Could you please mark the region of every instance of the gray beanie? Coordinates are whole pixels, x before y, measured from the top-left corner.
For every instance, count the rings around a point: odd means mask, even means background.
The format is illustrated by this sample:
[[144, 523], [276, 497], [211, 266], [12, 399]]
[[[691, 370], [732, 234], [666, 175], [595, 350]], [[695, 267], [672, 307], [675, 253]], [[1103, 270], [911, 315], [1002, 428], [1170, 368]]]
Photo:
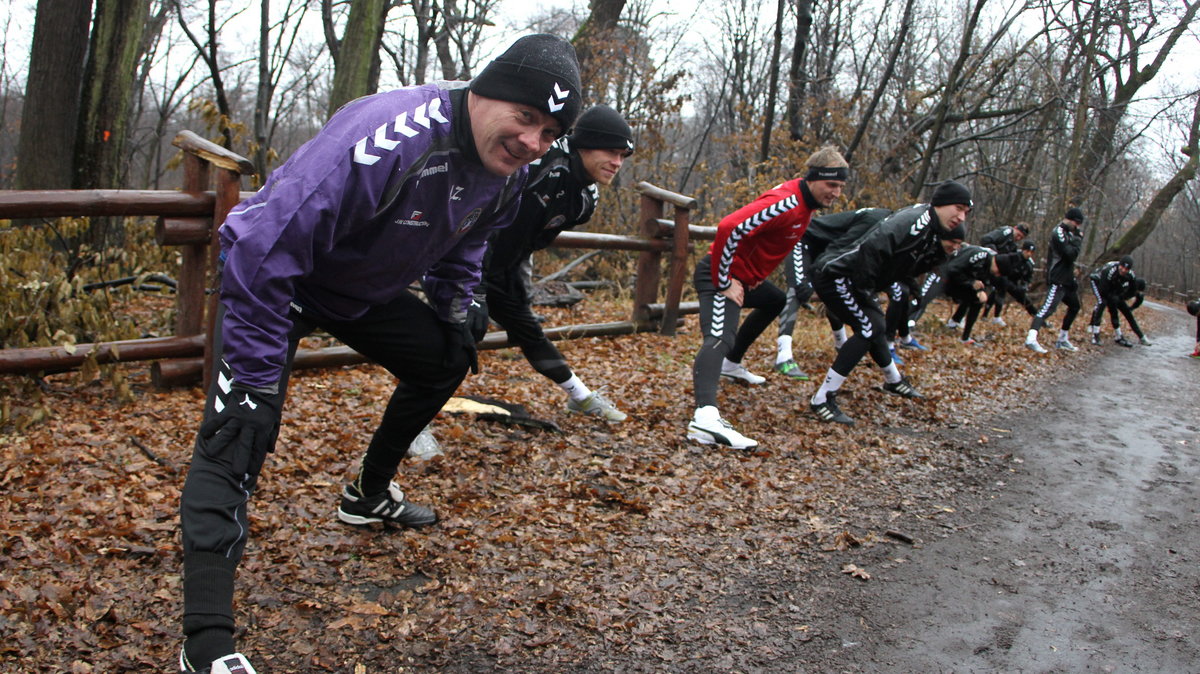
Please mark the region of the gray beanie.
[[564, 133], [573, 125], [581, 107], [581, 86], [577, 58], [573, 46], [563, 38], [548, 34], [535, 34], [522, 37], [512, 44], [506, 51], [491, 62], [469, 84], [470, 91], [484, 97], [528, 105], [555, 118], [560, 124]]

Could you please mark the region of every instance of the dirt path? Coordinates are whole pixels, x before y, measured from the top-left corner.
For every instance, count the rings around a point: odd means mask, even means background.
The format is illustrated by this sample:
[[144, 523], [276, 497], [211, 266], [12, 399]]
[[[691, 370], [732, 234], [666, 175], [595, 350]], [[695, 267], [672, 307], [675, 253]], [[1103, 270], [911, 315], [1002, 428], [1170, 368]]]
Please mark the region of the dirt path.
[[1012, 435], [997, 445], [1001, 453], [1012, 453], [1012, 470], [993, 499], [955, 518], [960, 531], [898, 557], [896, 550], [859, 595], [859, 603], [840, 620], [841, 645], [822, 654], [822, 663], [844, 671], [1183, 672], [1200, 668], [1200, 515], [1200, 421], [1200, 364], [1185, 357], [1194, 343], [1193, 320], [1178, 310], [1153, 307], [1171, 313], [1153, 347], [1125, 349], [1110, 344], [1087, 374], [1061, 383], [1038, 411], [1011, 421]]

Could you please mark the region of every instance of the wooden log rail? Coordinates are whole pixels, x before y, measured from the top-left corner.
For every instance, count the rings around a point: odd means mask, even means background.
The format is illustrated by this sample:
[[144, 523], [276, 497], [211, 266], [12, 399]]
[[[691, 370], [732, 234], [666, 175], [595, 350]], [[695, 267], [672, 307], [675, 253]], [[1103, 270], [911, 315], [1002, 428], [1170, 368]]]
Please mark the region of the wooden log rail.
[[[81, 216], [156, 216], [155, 237], [157, 244], [181, 247], [181, 265], [177, 280], [175, 336], [171, 337], [75, 345], [0, 350], [0, 374], [56, 373], [76, 369], [90, 358], [101, 364], [151, 360], [153, 382], [162, 387], [207, 382], [212, 369], [211, 339], [217, 296], [214, 291], [219, 244], [216, 231], [234, 205], [251, 193], [240, 191], [240, 176], [254, 171], [251, 162], [186, 130], [173, 140], [185, 152], [183, 191], [121, 190], [39, 191], [0, 191], [0, 219]], [[712, 239], [716, 228], [697, 227], [689, 223], [690, 212], [696, 208], [696, 200], [643, 182], [635, 186], [641, 195], [639, 237], [583, 232], [563, 232], [554, 243], [555, 247], [634, 251], [639, 253], [632, 314], [628, 320], [609, 323], [555, 327], [545, 330], [551, 340], [630, 334], [656, 329], [667, 335], [674, 335], [681, 315], [699, 312], [697, 303], [679, 304], [688, 271], [691, 239]], [[325, 367], [364, 362], [365, 358], [345, 346], [313, 350], [301, 350], [296, 354], [295, 368]], [[488, 334], [479, 347], [488, 350], [511, 346], [504, 332]], [[665, 302], [658, 301], [663, 255], [669, 260]], [[663, 218], [667, 204], [673, 206], [673, 219]]]

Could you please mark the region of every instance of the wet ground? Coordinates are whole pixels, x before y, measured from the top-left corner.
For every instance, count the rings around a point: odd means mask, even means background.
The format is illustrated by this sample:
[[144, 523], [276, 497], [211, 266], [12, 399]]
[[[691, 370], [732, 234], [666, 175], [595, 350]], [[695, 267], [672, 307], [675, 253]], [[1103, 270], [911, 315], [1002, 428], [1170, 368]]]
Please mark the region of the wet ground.
[[1105, 342], [1104, 353], [1083, 376], [1072, 376], [1041, 396], [1043, 404], [1000, 429], [997, 450], [1012, 454], [1010, 473], [999, 477], [993, 497], [957, 517], [952, 535], [906, 551], [893, 551], [839, 622], [841, 642], [819, 654], [817, 671], [984, 672], [1200, 672], [1200, 424], [1200, 362], [1186, 357], [1194, 344], [1194, 320], [1179, 310], [1159, 306], [1152, 309], [1170, 313], [1152, 346], [1127, 349]]

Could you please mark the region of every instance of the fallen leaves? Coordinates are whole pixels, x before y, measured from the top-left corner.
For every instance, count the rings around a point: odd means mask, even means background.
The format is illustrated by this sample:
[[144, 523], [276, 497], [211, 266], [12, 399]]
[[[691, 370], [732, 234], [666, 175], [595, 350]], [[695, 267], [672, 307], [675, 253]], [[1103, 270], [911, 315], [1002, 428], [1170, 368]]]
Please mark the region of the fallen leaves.
[[[806, 401], [815, 385], [770, 377], [761, 387], [722, 386], [721, 414], [763, 445], [749, 454], [689, 443], [683, 436], [692, 405], [690, 365], [697, 343], [694, 315], [675, 339], [651, 334], [558, 343], [573, 369], [594, 389], [602, 386], [631, 419], [615, 426], [565, 413], [563, 392], [537, 375], [515, 350], [483, 352], [483, 373], [468, 378], [459, 392], [521, 403], [534, 417], [556, 422], [562, 434], [444, 414], [432, 425], [444, 455], [403, 464], [397, 479], [413, 500], [437, 508], [442, 523], [426, 530], [362, 529], [339, 524], [333, 516], [342, 483], [353, 473], [395, 382], [372, 365], [295, 373], [279, 441], [251, 504], [251, 538], [238, 578], [239, 644], [264, 671], [561, 671], [607, 669], [752, 670], [785, 660], [801, 642], [822, 636], [807, 594], [832, 554], [855, 557], [840, 569], [853, 579], [870, 580], [862, 559], [886, 537], [908, 543], [957, 513], [947, 503], [976, 484], [975, 474], [1009, 469], [1018, 456], [988, 464], [976, 439], [1005, 430], [970, 427], [977, 415], [1001, 411], [1067, 359], [1029, 359], [1015, 329], [974, 352], [970, 371], [960, 366], [952, 335], [928, 335], [931, 352], [913, 353], [905, 370], [933, 401], [922, 405], [876, 392], [876, 373], [864, 365], [847, 381], [840, 403], [861, 422], [855, 428], [829, 427], [808, 416]], [[177, 655], [181, 601], [176, 507], [203, 401], [199, 390], [153, 391], [138, 366], [126, 366], [136, 399], [120, 405], [106, 385], [79, 385], [72, 375], [49, 377], [40, 388], [52, 414], [45, 422], [0, 436], [0, 670], [33, 660], [47, 671], [159, 671]], [[808, 372], [824, 371], [832, 357], [825, 324], [804, 315], [796, 332], [796, 357]], [[627, 311], [625, 304], [590, 300], [570, 309], [544, 309], [552, 324], [602, 322]], [[766, 372], [774, 358], [772, 339], [762, 339], [745, 357], [749, 368]], [[24, 381], [0, 380], [6, 400], [24, 401]], [[943, 434], [950, 423], [966, 426], [958, 437]]]

